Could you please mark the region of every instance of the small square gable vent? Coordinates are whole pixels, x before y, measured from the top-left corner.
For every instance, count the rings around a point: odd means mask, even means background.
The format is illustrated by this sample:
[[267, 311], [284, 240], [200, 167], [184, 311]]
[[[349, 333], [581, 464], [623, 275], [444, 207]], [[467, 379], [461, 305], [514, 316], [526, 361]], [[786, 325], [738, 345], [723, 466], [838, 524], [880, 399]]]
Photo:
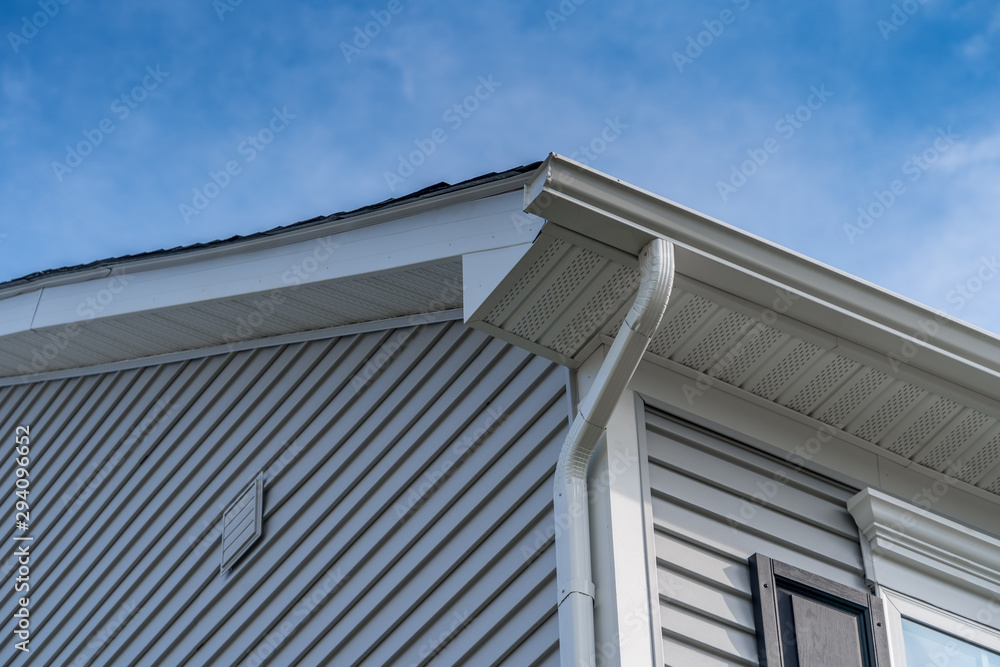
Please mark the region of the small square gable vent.
[[241, 492], [238, 498], [223, 512], [222, 525], [222, 560], [220, 573], [230, 569], [239, 558], [246, 553], [258, 538], [262, 536], [263, 472]]

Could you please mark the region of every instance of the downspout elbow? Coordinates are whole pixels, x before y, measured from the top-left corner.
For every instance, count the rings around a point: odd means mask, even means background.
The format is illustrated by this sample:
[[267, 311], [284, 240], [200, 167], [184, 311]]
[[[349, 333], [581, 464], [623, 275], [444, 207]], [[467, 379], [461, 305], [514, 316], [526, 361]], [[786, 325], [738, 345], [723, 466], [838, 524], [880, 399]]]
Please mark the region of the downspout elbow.
[[555, 474], [554, 499], [559, 600], [560, 637], [563, 643], [562, 660], [564, 667], [591, 666], [595, 661], [593, 614], [594, 592], [591, 567], [587, 475], [590, 459], [604, 434], [615, 405], [628, 384], [663, 317], [673, 282], [674, 268], [672, 244], [662, 238], [651, 241], [639, 255], [640, 285], [635, 299], [587, 396], [580, 405], [561, 452]]
[[589, 393], [581, 403], [562, 450], [556, 472], [557, 488], [561, 480], [571, 478], [586, 479], [590, 458], [609, 420], [614, 404], [626, 387], [663, 317], [672, 287], [674, 274], [673, 245], [664, 239], [654, 239], [640, 253], [640, 285], [635, 299], [620, 329]]

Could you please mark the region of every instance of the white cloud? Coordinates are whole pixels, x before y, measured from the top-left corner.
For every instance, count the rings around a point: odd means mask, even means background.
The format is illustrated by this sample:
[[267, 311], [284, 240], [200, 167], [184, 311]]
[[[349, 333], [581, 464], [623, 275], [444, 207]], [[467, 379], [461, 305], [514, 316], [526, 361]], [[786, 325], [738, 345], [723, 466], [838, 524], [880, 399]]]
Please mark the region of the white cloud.
[[[960, 141], [950, 150], [942, 155], [937, 164], [933, 168], [940, 168], [952, 172], [973, 167], [979, 167], [993, 163], [1000, 163], [1000, 129], [994, 134], [971, 140]], [[1000, 164], [996, 165], [1000, 169]]]
[[941, 211], [939, 215], [915, 213], [922, 218], [920, 235], [914, 234], [912, 249], [893, 258], [892, 284], [906, 284], [908, 295], [931, 306], [993, 332], [1000, 332], [1000, 276], [985, 283], [974, 299], [955, 299], [953, 291], [974, 277], [984, 263], [988, 264], [1000, 251], [1000, 168], [1000, 129], [992, 134], [961, 141], [943, 156], [933, 168], [935, 182], [926, 199], [936, 203]]

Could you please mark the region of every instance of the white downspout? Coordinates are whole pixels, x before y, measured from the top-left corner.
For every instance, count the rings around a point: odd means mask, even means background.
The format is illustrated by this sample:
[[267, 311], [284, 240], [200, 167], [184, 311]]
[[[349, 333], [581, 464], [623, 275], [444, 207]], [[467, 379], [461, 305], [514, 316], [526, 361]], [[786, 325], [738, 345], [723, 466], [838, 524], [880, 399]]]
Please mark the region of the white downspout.
[[556, 549], [559, 596], [559, 628], [561, 663], [563, 667], [595, 667], [594, 586], [592, 579], [587, 474], [591, 457], [606, 429], [614, 406], [629, 382], [663, 317], [672, 286], [674, 273], [673, 246], [664, 239], [654, 239], [639, 254], [641, 281], [636, 298], [608, 353], [588, 394], [581, 403], [562, 449], [555, 473], [554, 506], [556, 521]]

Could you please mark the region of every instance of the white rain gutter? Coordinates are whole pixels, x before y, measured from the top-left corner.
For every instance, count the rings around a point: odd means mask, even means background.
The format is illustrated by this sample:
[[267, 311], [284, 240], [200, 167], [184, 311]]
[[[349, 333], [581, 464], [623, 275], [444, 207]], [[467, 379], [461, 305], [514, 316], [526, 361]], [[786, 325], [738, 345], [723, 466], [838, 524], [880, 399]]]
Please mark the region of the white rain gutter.
[[[559, 628], [561, 663], [563, 667], [591, 667], [595, 666], [594, 589], [592, 577], [587, 475], [591, 457], [604, 434], [614, 407], [633, 375], [663, 317], [672, 286], [674, 273], [673, 246], [662, 237], [648, 242], [639, 255], [641, 281], [636, 298], [608, 353], [588, 394], [581, 404], [562, 449], [555, 473], [554, 506], [556, 521], [556, 549], [559, 596]], [[565, 524], [564, 532], [557, 528]]]

